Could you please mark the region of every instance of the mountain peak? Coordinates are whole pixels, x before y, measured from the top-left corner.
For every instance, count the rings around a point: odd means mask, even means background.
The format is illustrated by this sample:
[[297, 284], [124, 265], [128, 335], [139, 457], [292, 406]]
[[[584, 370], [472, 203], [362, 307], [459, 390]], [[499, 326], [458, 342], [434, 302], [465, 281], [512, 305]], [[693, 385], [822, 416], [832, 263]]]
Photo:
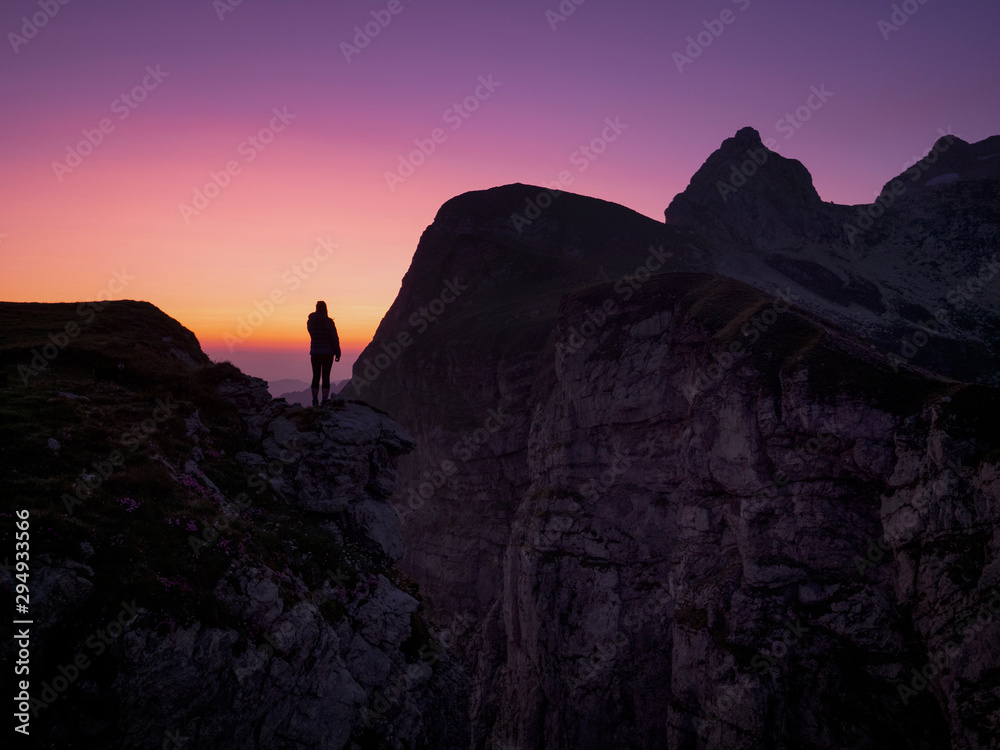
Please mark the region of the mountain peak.
[[734, 136], [723, 141], [720, 151], [728, 146], [733, 145], [739, 148], [750, 148], [763, 146], [763, 142], [758, 131], [754, 128], [750, 126], [745, 126], [737, 131]]
[[742, 127], [732, 138], [727, 138], [696, 172], [687, 188], [673, 199], [665, 212], [666, 223], [677, 226], [694, 227], [744, 242], [746, 227], [755, 226], [766, 235], [780, 232], [787, 225], [800, 230], [806, 219], [822, 202], [813, 185], [810, 173], [800, 162], [782, 156], [764, 146], [758, 131], [751, 127]]
[[882, 192], [891, 191], [901, 192], [902, 188], [919, 187], [931, 187], [959, 182], [1000, 182], [1000, 136], [993, 136], [972, 144], [952, 134], [939, 131], [941, 135], [925, 155], [883, 186]]

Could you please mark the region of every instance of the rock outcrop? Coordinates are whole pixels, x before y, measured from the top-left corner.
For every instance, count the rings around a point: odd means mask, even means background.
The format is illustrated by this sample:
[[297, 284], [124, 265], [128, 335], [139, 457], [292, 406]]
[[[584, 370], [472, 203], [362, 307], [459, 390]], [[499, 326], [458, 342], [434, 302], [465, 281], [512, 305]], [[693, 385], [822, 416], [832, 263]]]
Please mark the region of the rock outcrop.
[[[435, 726], [434, 712], [443, 713], [442, 697], [455, 688], [445, 682], [459, 679], [431, 666], [444, 656], [431, 640], [412, 644], [411, 622], [419, 602], [382, 575], [367, 575], [349, 586], [345, 571], [331, 571], [321, 590], [311, 590], [300, 577], [245, 561], [238, 562], [217, 584], [216, 597], [233, 616], [257, 628], [251, 639], [234, 628], [212, 627], [202, 621], [162, 634], [139, 627], [124, 635], [114, 691], [120, 696], [120, 726], [128, 738], [123, 747], [150, 747], [163, 735], [162, 715], [170, 716], [170, 728], [191, 739], [195, 747], [325, 748], [446, 746], [461, 739], [461, 731], [447, 737], [448, 727]], [[261, 440], [261, 453], [241, 453], [238, 458], [250, 470], [266, 475], [268, 466], [283, 466], [268, 479], [273, 489], [291, 505], [308, 512], [336, 545], [349, 534], [371, 541], [377, 552], [394, 561], [402, 551], [397, 517], [387, 498], [396, 486], [395, 459], [413, 448], [412, 440], [389, 418], [352, 402], [321, 412], [309, 430], [301, 430], [287, 415], [290, 409], [269, 397], [261, 380], [220, 385], [220, 395], [241, 405], [250, 436]], [[343, 604], [344, 617], [335, 623], [324, 617], [323, 606], [331, 601]]]
[[[667, 212], [668, 226], [577, 196], [558, 194], [545, 211], [525, 211], [545, 191], [518, 185], [462, 196], [446, 204], [422, 238], [400, 292], [345, 390], [389, 411], [416, 438], [416, 451], [402, 459], [395, 503], [403, 523], [404, 566], [420, 584], [435, 621], [458, 647], [474, 684], [470, 712], [474, 748], [991, 747], [1000, 725], [1000, 521], [997, 501], [996, 352], [984, 337], [1000, 306], [983, 284], [950, 302], [947, 291], [991, 264], [998, 190], [992, 173], [926, 185], [899, 198], [857, 250], [843, 227], [861, 209], [821, 203], [803, 166], [764, 151], [754, 131], [743, 131], [712, 158]], [[916, 355], [895, 349], [897, 332], [950, 304], [951, 313], [932, 339], [913, 339]], [[718, 189], [737, 157], [758, 167], [734, 195]], [[929, 216], [957, 250], [946, 263], [914, 216]], [[576, 219], [601, 225], [593, 234], [573, 228]], [[900, 270], [919, 256], [919, 269]]]
[[[468, 719], [457, 698], [468, 691], [463, 671], [427, 625], [417, 589], [397, 569], [402, 550], [398, 518], [389, 499], [397, 484], [396, 461], [415, 446], [410, 436], [387, 415], [355, 402], [336, 401], [321, 409], [304, 409], [270, 397], [263, 381], [247, 377], [231, 366], [162, 359], [169, 342], [158, 342], [149, 356], [172, 375], [169, 395], [158, 399], [163, 413], [127, 429], [144, 431], [148, 441], [130, 453], [115, 410], [140, 409], [154, 394], [129, 382], [94, 385], [78, 364], [96, 355], [68, 350], [33, 381], [3, 393], [5, 408], [15, 415], [23, 399], [32, 405], [37, 388], [64, 387], [36, 417], [47, 425], [75, 410], [57, 451], [71, 468], [106, 438], [123, 435], [116, 453], [102, 454], [87, 473], [90, 490], [76, 494], [56, 463], [48, 505], [34, 504], [18, 489], [41, 481], [37, 467], [19, 464], [14, 491], [32, 514], [31, 736], [39, 747], [84, 748], [390, 748], [459, 748], [467, 745]], [[144, 322], [115, 330], [125, 357]], [[12, 670], [13, 652], [9, 639], [0, 654]], [[13, 592], [12, 570], [4, 573], [4, 589]], [[141, 316], [167, 317], [147, 305]], [[129, 371], [152, 361], [127, 360]]]

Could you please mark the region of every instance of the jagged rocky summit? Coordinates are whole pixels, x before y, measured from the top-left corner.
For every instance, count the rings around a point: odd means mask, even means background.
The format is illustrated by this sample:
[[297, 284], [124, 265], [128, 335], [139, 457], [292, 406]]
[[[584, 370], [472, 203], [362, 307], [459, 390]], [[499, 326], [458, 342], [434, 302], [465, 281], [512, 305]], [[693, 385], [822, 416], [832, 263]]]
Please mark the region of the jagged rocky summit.
[[712, 155], [667, 210], [665, 225], [603, 201], [518, 184], [467, 194], [447, 202], [423, 235], [397, 297], [343, 391], [386, 409], [415, 438], [416, 449], [400, 460], [400, 483], [393, 496], [403, 527], [403, 566], [416, 578], [434, 621], [459, 648], [471, 682], [472, 748], [990, 748], [1000, 732], [1000, 522], [996, 324], [1000, 306], [992, 279], [998, 230], [998, 138], [971, 145], [949, 136], [929, 156], [886, 186], [877, 204], [840, 207], [820, 200], [803, 165], [765, 149], [755, 131], [744, 128]]
[[691, 230], [711, 248], [710, 270], [766, 290], [766, 284], [790, 285], [800, 296], [799, 306], [847, 330], [886, 353], [897, 370], [908, 363], [957, 380], [1000, 384], [997, 339], [1000, 287], [995, 283], [1000, 267], [1000, 135], [971, 145], [950, 134], [937, 139], [927, 156], [887, 183], [873, 204], [846, 207], [821, 200], [804, 165], [764, 148], [756, 131], [745, 127], [713, 154], [665, 211], [666, 224]]

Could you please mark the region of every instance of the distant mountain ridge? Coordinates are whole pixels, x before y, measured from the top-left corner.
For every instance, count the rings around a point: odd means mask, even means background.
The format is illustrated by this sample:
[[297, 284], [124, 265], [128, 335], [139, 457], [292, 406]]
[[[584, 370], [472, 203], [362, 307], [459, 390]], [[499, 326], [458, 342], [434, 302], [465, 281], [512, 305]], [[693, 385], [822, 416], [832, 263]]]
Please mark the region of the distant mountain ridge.
[[[616, 204], [565, 192], [558, 193], [536, 219], [525, 221], [526, 209], [553, 190], [514, 184], [465, 194], [445, 202], [419, 244], [399, 295], [381, 324], [395, 324], [396, 309], [417, 309], [421, 296], [433, 299], [443, 278], [467, 262], [468, 254], [455, 255], [475, 238], [530, 253], [541, 277], [525, 278], [524, 285], [537, 288], [547, 278], [570, 274], [552, 294], [590, 280], [595, 282], [619, 276], [643, 263], [651, 248], [662, 245], [671, 256], [662, 270], [720, 273], [765, 291], [788, 287], [799, 296], [799, 306], [869, 342], [893, 358], [896, 367], [917, 366], [950, 378], [1000, 384], [1000, 350], [995, 332], [1000, 326], [1000, 286], [989, 283], [1000, 269], [1000, 135], [971, 145], [953, 136], [940, 138], [928, 156], [886, 184], [892, 199], [854, 207], [822, 202], [804, 165], [767, 149], [754, 129], [745, 127], [713, 153], [666, 209], [664, 225]], [[435, 257], [430, 238], [444, 225], [457, 243], [449, 256]], [[358, 358], [362, 365], [380, 354], [369, 347]], [[939, 181], [957, 170], [961, 179]], [[902, 191], [893, 196], [892, 184]]]
[[[689, 186], [671, 202], [664, 214], [668, 225], [690, 229], [711, 247], [711, 270], [764, 289], [768, 284], [789, 285], [801, 295], [800, 306], [872, 343], [894, 358], [895, 365], [913, 364], [948, 377], [994, 384], [1000, 382], [1000, 354], [996, 332], [1000, 326], [1000, 286], [989, 283], [1000, 269], [1000, 135], [971, 145], [950, 134], [939, 139], [926, 157], [886, 184], [876, 203], [846, 207], [822, 201], [814, 189], [810, 175], [800, 163], [765, 149], [754, 129], [744, 128], [720, 147], [694, 175]], [[758, 165], [749, 154], [762, 155], [765, 163]]]
[[286, 378], [272, 381], [267, 381], [268, 390], [272, 397], [277, 398], [286, 393], [297, 391], [301, 391], [309, 388], [309, 383], [298, 379]]
[[[291, 404], [297, 404], [303, 406], [312, 406], [312, 395], [310, 384], [304, 381], [293, 379], [283, 379], [268, 382], [268, 392], [275, 398], [283, 398]], [[349, 378], [337, 381], [331, 381], [329, 394], [336, 394], [348, 383]]]
[[[1000, 206], [993, 138], [973, 145], [950, 138], [888, 186], [892, 198], [861, 207], [822, 202], [804, 165], [767, 150], [749, 127], [724, 142], [667, 208], [663, 224], [606, 201], [520, 184], [464, 194], [446, 202], [422, 236], [400, 290], [344, 390], [392, 414], [416, 440], [415, 452], [400, 459], [400, 484], [392, 499], [403, 522], [404, 564], [425, 593], [434, 621], [462, 651], [473, 688], [469, 709], [475, 747], [669, 748], [850, 747], [990, 747], [1000, 722], [1000, 617], [1000, 493], [997, 323], [1000, 309], [994, 278]], [[440, 297], [446, 281], [463, 287], [421, 331], [410, 324], [412, 314]], [[947, 648], [958, 649], [947, 676], [912, 677]]]

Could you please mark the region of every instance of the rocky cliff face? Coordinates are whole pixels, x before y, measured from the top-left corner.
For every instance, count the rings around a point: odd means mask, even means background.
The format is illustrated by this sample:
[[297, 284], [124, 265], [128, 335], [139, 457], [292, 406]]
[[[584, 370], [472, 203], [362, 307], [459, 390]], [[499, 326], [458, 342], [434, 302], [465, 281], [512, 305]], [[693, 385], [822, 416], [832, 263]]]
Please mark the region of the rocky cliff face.
[[[412, 630], [419, 603], [383, 573], [365, 572], [351, 576], [345, 567], [323, 571], [327, 577], [318, 589], [290, 570], [274, 570], [251, 559], [240, 559], [218, 582], [214, 594], [231, 617], [254, 628], [252, 634], [199, 622], [164, 633], [141, 627], [130, 629], [122, 639], [118, 672], [113, 688], [120, 702], [119, 726], [128, 737], [127, 747], [151, 747], [159, 737], [164, 713], [180, 734], [192, 738], [195, 747], [324, 748], [383, 747], [458, 747], [463, 737], [461, 715], [448, 710], [449, 695], [460, 689], [461, 677], [429, 635], [422, 642]], [[238, 382], [221, 385], [222, 396], [244, 404], [244, 418], [252, 436], [261, 439], [260, 453], [244, 452], [236, 457], [253, 474], [264, 477], [291, 506], [305, 512], [331, 545], [343, 546], [347, 537], [369, 542], [374, 558], [395, 561], [402, 551], [398, 520], [387, 498], [396, 485], [395, 458], [413, 448], [412, 440], [390, 418], [353, 403], [322, 412], [305, 431], [287, 416], [288, 408], [270, 399], [261, 380], [249, 388]], [[339, 604], [343, 616], [334, 620], [323, 610]], [[237, 516], [247, 508], [229, 507], [222, 511]], [[197, 462], [184, 468], [197, 477]]]
[[[902, 382], [858, 348], [785, 307], [781, 299], [752, 295], [732, 315], [698, 310], [705, 300], [741, 294], [717, 280], [673, 278], [651, 283], [605, 330], [573, 352], [555, 353], [554, 387], [532, 413], [526, 467], [532, 481], [518, 502], [503, 558], [504, 588], [494, 627], [505, 635], [506, 662], [492, 686], [504, 711], [491, 731], [496, 746], [595, 747], [947, 747], [990, 747], [999, 717], [994, 670], [1000, 662], [1000, 577], [996, 576], [998, 507], [993, 420], [974, 413], [997, 408], [995, 393], [915, 379]], [[570, 303], [563, 332], [580, 325], [609, 288]], [[756, 320], [765, 329], [752, 344], [740, 329]], [[746, 353], [725, 357], [735, 343]]]
[[[467, 744], [467, 718], [455, 700], [467, 690], [463, 672], [428, 629], [416, 588], [396, 567], [402, 546], [398, 518], [388, 499], [397, 484], [397, 459], [415, 446], [405, 431], [385, 414], [352, 402], [337, 402], [325, 409], [303, 409], [269, 397], [264, 381], [246, 377], [230, 365], [210, 365], [190, 333], [149, 305], [116, 302], [101, 311], [101, 329], [86, 333], [25, 382], [8, 383], [0, 395], [9, 422], [3, 428], [21, 439], [3, 446], [6, 507], [29, 508], [32, 526], [31, 736], [37, 748], [458, 748]], [[7, 322], [27, 313], [28, 325], [45, 329], [73, 314], [71, 306], [11, 307]], [[31, 335], [19, 326], [5, 331], [5, 339], [28, 342], [1, 352], [5, 366], [30, 358]], [[127, 364], [94, 383], [92, 366], [111, 354]], [[14, 668], [10, 640], [1, 651], [5, 668]], [[171, 329], [161, 341], [144, 335], [157, 327]], [[13, 571], [4, 571], [4, 589], [12, 597]]]
[[[539, 189], [515, 186], [459, 197], [445, 206], [423, 237], [398, 298], [355, 368], [354, 393], [390, 411], [416, 439], [417, 449], [400, 463], [400, 486], [393, 498], [403, 523], [404, 565], [417, 579], [437, 622], [456, 644], [474, 681], [470, 710], [474, 748], [991, 747], [1000, 726], [1000, 586], [995, 389], [956, 380], [960, 372], [991, 382], [994, 351], [977, 348], [986, 329], [949, 320], [950, 351], [943, 333], [909, 357], [890, 346], [900, 323], [965, 278], [934, 249], [907, 244], [916, 212], [943, 217], [961, 203], [965, 214], [934, 226], [952, 237], [966, 269], [989, 263], [995, 218], [997, 184], [981, 174], [924, 185], [866, 241], [871, 264], [858, 266], [848, 240], [831, 241], [856, 209], [819, 202], [804, 167], [758, 148], [756, 133], [743, 131], [714, 156], [667, 212], [668, 227], [578, 196], [558, 195], [537, 213]], [[747, 152], [760, 182], [731, 194], [717, 189], [733, 157]], [[924, 280], [904, 293], [892, 270], [919, 255]], [[967, 301], [995, 318], [997, 303], [982, 285]], [[573, 229], [577, 217], [601, 225], [599, 235]], [[980, 352], [976, 360], [946, 360], [945, 351]]]

